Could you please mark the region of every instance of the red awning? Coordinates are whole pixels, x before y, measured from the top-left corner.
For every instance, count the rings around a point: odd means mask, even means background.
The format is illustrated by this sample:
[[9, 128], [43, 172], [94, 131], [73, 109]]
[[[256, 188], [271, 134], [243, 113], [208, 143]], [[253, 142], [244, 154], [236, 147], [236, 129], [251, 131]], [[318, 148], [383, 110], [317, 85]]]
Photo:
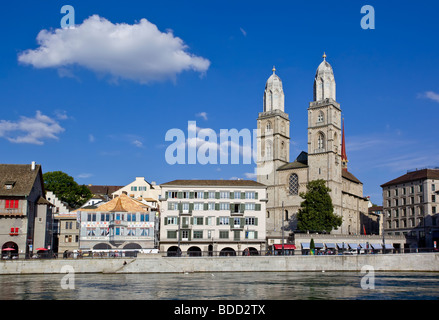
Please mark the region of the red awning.
[[[285, 244], [283, 245], [284, 249], [296, 249], [296, 246], [291, 244]], [[282, 250], [282, 244], [274, 244], [274, 248], [278, 250]]]

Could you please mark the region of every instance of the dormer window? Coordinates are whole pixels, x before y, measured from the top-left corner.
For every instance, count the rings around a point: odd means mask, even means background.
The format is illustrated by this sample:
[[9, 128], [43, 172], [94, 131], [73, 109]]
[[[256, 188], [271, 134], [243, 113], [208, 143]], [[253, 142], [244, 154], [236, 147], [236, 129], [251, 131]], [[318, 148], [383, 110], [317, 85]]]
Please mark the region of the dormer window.
[[15, 181], [6, 181], [5, 184], [5, 186], [4, 186], [6, 190], [12, 190], [15, 184]]

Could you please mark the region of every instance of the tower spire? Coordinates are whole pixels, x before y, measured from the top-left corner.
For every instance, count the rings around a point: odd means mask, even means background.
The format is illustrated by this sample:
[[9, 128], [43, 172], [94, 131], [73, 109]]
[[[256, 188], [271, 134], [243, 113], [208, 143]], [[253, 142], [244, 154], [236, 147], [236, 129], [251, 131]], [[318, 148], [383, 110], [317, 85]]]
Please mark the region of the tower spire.
[[345, 138], [344, 120], [344, 117], [343, 119], [343, 124], [342, 141], [342, 155], [341, 153], [342, 169], [346, 171], [347, 171], [347, 165], [348, 161], [346, 153]]

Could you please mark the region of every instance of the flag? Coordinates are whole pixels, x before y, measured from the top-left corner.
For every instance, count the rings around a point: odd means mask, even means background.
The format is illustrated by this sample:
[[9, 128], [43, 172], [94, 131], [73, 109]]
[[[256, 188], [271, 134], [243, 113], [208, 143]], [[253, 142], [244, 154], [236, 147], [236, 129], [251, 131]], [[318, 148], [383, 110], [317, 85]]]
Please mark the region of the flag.
[[365, 236], [366, 234], [366, 232], [365, 225], [363, 225], [363, 230]]

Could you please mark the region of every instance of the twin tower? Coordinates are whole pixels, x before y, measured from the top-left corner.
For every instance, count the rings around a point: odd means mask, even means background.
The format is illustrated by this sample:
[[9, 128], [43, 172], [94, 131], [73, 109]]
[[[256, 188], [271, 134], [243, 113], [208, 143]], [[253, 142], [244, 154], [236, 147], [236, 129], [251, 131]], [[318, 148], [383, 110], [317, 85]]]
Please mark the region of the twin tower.
[[273, 73], [266, 82], [263, 103], [263, 112], [259, 113], [257, 121], [258, 135], [257, 181], [267, 185], [268, 197], [267, 209], [268, 233], [272, 232], [274, 236], [279, 233], [280, 229], [298, 210], [303, 199], [299, 196], [300, 192], [306, 192], [306, 186], [311, 180], [324, 179], [331, 190], [331, 196], [334, 207], [334, 213], [343, 217], [343, 224], [337, 233], [352, 233], [356, 228], [356, 216], [360, 212], [350, 212], [344, 203], [343, 192], [348, 187], [343, 185], [345, 179], [361, 184], [361, 189], [354, 192], [359, 198], [363, 198], [362, 193], [362, 184], [347, 169], [347, 161], [342, 124], [340, 104], [336, 100], [336, 84], [332, 67], [326, 60], [326, 55], [323, 55], [323, 60], [319, 66], [314, 78], [313, 101], [309, 103], [308, 114], [308, 150], [301, 152], [292, 163], [289, 158], [290, 150], [290, 121], [289, 116], [285, 111], [285, 97], [281, 80], [273, 67]]

